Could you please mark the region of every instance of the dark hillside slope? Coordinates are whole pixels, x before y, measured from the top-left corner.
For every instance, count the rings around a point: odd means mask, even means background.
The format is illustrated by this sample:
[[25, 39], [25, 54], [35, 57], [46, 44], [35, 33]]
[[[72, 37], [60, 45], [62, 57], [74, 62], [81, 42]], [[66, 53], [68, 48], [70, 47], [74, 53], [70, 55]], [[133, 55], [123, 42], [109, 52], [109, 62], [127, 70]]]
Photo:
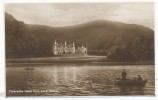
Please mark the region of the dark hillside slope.
[[[40, 25], [28, 25], [16, 20], [13, 18], [14, 21], [10, 21], [10, 18], [7, 17], [11, 15], [6, 15], [6, 42], [7, 55], [8, 58], [13, 57], [26, 57], [29, 55], [33, 57], [35, 57], [53, 56], [52, 53], [51, 48], [55, 40], [58, 42], [62, 42], [66, 41], [70, 43], [74, 41], [76, 46], [86, 45], [86, 41], [87, 42], [88, 52], [90, 54], [103, 55], [107, 55], [109, 60], [112, 61], [153, 61], [154, 59], [154, 31], [146, 27], [139, 25], [131, 24], [127, 24], [118, 22], [114, 22], [105, 20], [98, 20], [81, 24], [72, 26], [60, 27], [52, 27]], [[10, 24], [10, 23], [14, 23], [16, 28], [14, 29]], [[16, 45], [12, 42], [10, 44], [10, 41], [19, 41]], [[14, 45], [16, 46], [11, 48], [10, 45]], [[10, 39], [9, 37], [15, 37]], [[28, 52], [26, 54], [26, 56], [24, 52]], [[16, 51], [18, 50], [19, 52]]]

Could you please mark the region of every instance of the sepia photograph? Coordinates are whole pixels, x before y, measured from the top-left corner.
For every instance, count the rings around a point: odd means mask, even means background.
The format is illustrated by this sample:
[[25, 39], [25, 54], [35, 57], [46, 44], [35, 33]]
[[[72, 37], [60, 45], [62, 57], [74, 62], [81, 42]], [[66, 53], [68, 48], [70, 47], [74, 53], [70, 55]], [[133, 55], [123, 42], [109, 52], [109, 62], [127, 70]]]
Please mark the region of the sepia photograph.
[[5, 39], [6, 73], [6, 97], [37, 96], [80, 96], [78, 97], [87, 96], [155, 96], [155, 65], [154, 20], [154, 3], [150, 2], [116, 2], [92, 3], [87, 3], [4, 3], [5, 27]]

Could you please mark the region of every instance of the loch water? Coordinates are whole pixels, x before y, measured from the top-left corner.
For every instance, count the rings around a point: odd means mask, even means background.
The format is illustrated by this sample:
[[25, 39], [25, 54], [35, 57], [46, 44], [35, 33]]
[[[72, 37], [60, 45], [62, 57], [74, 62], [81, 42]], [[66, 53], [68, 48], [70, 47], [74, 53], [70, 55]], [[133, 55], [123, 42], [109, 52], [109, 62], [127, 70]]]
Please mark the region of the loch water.
[[[141, 95], [154, 95], [155, 93], [155, 70], [154, 65], [122, 65], [124, 66], [118, 65], [96, 65], [76, 64], [8, 64], [6, 68], [6, 90], [7, 96], [108, 96]], [[143, 77], [142, 78], [147, 80], [146, 86], [142, 87], [122, 87], [116, 86], [114, 80], [116, 77], [120, 77], [123, 68], [127, 71], [127, 78], [132, 78], [137, 77], [138, 73], [139, 74]], [[25, 69], [29, 67], [35, 69], [33, 70], [27, 70]]]

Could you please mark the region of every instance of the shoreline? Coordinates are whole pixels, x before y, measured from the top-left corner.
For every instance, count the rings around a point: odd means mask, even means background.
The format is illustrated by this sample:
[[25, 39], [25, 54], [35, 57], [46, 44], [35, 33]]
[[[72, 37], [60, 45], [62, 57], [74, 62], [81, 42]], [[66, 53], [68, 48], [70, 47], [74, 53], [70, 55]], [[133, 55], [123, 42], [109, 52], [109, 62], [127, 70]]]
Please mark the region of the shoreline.
[[86, 65], [155, 65], [155, 62], [153, 61], [145, 61], [129, 62], [119, 62], [107, 61], [107, 57], [105, 56], [86, 56], [84, 57], [51, 57], [35, 58], [22, 58], [10, 59], [6, 59], [6, 65], [21, 64], [21, 65], [24, 64], [22, 65], [33, 64], [78, 64], [83, 65], [81, 64]]

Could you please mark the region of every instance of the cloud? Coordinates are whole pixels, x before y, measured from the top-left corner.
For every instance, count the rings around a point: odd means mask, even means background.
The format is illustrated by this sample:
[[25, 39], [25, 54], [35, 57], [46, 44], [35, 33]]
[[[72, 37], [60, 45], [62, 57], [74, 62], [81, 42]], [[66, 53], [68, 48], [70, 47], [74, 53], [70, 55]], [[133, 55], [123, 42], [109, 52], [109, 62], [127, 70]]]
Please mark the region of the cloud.
[[6, 4], [5, 7], [5, 11], [6, 11], [11, 14], [18, 20], [24, 21], [25, 23], [32, 24], [41, 24], [56, 27], [71, 25], [82, 23], [93, 20], [100, 19], [116, 21], [128, 23], [133, 24], [138, 24], [143, 25], [149, 27], [153, 29], [154, 25], [154, 4], [152, 3], [53, 3], [47, 4], [49, 3], [29, 4], [30, 3], [20, 4], [21, 3], [15, 4]]

